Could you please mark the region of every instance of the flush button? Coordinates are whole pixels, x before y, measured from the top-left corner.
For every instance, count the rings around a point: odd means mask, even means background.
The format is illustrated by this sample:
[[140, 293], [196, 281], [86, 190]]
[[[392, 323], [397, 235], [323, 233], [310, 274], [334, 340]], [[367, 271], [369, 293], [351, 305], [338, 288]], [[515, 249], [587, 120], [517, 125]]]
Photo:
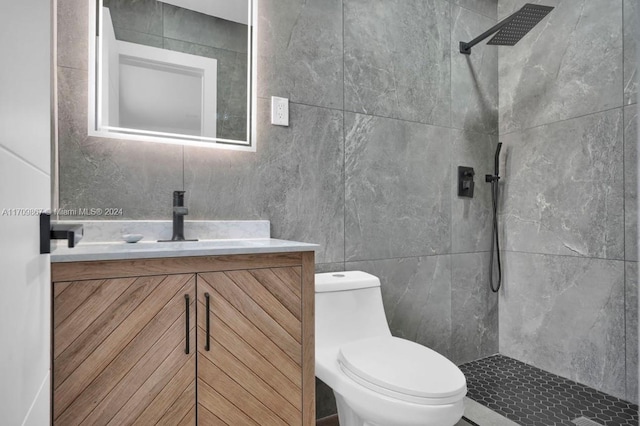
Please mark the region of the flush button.
[[341, 278], [346, 276], [343, 274], [332, 274], [333, 277]]

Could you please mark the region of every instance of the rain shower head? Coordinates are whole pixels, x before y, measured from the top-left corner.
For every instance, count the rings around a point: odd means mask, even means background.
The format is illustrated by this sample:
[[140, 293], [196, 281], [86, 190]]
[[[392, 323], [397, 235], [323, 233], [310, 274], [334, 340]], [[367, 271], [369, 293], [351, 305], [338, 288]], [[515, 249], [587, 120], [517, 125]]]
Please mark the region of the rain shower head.
[[460, 42], [460, 53], [466, 54], [470, 54], [472, 47], [491, 35], [498, 32], [487, 44], [494, 45], [513, 46], [522, 38], [550, 12], [554, 7], [540, 5], [527, 3], [518, 11], [503, 20], [479, 36], [468, 43]]

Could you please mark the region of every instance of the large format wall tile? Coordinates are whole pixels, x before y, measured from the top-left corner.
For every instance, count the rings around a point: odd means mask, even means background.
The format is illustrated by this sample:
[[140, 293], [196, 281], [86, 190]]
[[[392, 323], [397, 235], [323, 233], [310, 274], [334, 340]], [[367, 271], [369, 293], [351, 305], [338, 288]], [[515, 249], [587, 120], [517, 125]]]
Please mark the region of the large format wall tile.
[[[514, 47], [501, 47], [499, 59], [500, 81], [499, 91], [500, 119], [500, 130], [501, 134], [609, 109], [622, 105], [623, 74], [622, 69], [622, 1], [600, 0], [577, 0], [573, 1], [541, 0], [533, 3], [542, 3], [556, 8]], [[527, 1], [518, 0], [504, 3], [513, 3], [512, 10], [516, 10]]]
[[637, 156], [638, 134], [638, 116], [637, 105], [624, 107], [624, 177], [625, 185], [624, 189], [625, 223], [625, 260], [638, 261], [638, 229], [637, 224], [638, 216], [638, 199], [637, 195], [638, 187], [638, 171]]
[[452, 6], [451, 79], [451, 126], [455, 128], [466, 129], [477, 132], [493, 134], [497, 134], [498, 128], [498, 48], [481, 43], [473, 47], [471, 55], [462, 54], [459, 50], [459, 41], [468, 42], [494, 25], [496, 21], [457, 6]]
[[[485, 251], [490, 249], [492, 226], [492, 207], [491, 188], [490, 184], [485, 182], [485, 175], [494, 173], [493, 162], [498, 136], [453, 130], [452, 137], [451, 175], [453, 180], [451, 187], [452, 204], [451, 209], [451, 253], [459, 253]], [[474, 198], [458, 197], [458, 184], [457, 180], [458, 166], [473, 167], [475, 172], [474, 181]]]
[[499, 302], [500, 330], [500, 353], [590, 386], [619, 397], [625, 398], [625, 349], [624, 302], [624, 262], [596, 259], [587, 259], [568, 256], [554, 256], [523, 253], [505, 252], [505, 278]]
[[442, 256], [432, 256], [346, 263], [346, 270], [361, 270], [377, 276], [380, 280], [384, 307], [391, 332], [395, 336], [415, 341], [449, 357], [452, 321], [451, 308], [451, 263], [449, 254]]
[[502, 197], [505, 201], [501, 211], [505, 229], [504, 247], [508, 250], [614, 259], [622, 259], [624, 255], [622, 140], [622, 108], [539, 127], [507, 135], [502, 137], [506, 158], [506, 170], [503, 176], [504, 186]]
[[345, 110], [356, 112], [446, 126], [450, 125], [450, 4], [444, 0], [344, 0], [345, 62]]
[[451, 131], [444, 128], [397, 120], [350, 113], [345, 113], [345, 260], [367, 260], [450, 253], [451, 200], [450, 143]]
[[172, 190], [182, 190], [182, 160], [183, 150], [181, 146], [87, 137], [87, 71], [58, 67], [59, 101], [59, 137], [60, 181], [60, 207], [65, 209], [88, 208], [123, 208], [123, 216], [111, 217], [84, 217], [85, 220], [108, 219], [171, 219]]
[[342, 0], [261, 0], [259, 4], [258, 43], [258, 96], [266, 98], [273, 96], [288, 97], [293, 102], [311, 105], [343, 109], [343, 53]]
[[317, 243], [322, 246], [316, 253], [316, 263], [341, 262], [344, 258], [344, 207], [343, 173], [342, 112], [328, 109], [291, 104], [289, 127], [270, 126], [270, 103], [265, 100], [258, 100], [258, 129], [257, 152], [227, 151], [203, 148], [185, 147], [185, 189], [189, 198], [190, 218], [195, 219], [267, 219], [271, 221], [271, 233], [274, 238], [288, 239]]
[[451, 311], [452, 333], [451, 356], [453, 361], [460, 364], [498, 353], [498, 294], [492, 292], [489, 285], [489, 253], [483, 253], [455, 254], [451, 256], [452, 269], [451, 288]]
[[638, 262], [625, 262], [625, 313], [626, 335], [626, 398], [627, 400], [638, 404]]
[[638, 87], [638, 74], [637, 39], [640, 35], [638, 28], [640, 27], [640, 22], [639, 18], [640, 8], [637, 0], [623, 0], [623, 8], [624, 50], [624, 104], [627, 105], [637, 103]]

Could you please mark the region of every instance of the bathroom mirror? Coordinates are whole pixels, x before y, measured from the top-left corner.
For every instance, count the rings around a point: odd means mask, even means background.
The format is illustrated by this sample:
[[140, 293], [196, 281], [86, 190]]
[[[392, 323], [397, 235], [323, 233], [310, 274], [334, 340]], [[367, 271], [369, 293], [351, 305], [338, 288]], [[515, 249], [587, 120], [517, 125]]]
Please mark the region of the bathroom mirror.
[[255, 127], [253, 122], [255, 106], [255, 46], [256, 0], [97, 0], [90, 2], [89, 37], [89, 135], [121, 139], [193, 145], [255, 151]]

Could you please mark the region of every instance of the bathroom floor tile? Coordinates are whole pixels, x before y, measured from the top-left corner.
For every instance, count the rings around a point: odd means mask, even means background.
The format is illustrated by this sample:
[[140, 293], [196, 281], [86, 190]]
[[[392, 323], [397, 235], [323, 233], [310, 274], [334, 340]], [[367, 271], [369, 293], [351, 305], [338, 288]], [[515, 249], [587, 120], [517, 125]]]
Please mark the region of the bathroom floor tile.
[[[468, 391], [467, 396], [496, 412], [522, 425], [549, 426], [561, 425], [572, 426], [580, 425], [627, 426], [638, 426], [638, 406], [583, 385], [502, 355], [496, 355], [458, 366], [467, 378]], [[573, 422], [581, 416], [596, 423]]]

